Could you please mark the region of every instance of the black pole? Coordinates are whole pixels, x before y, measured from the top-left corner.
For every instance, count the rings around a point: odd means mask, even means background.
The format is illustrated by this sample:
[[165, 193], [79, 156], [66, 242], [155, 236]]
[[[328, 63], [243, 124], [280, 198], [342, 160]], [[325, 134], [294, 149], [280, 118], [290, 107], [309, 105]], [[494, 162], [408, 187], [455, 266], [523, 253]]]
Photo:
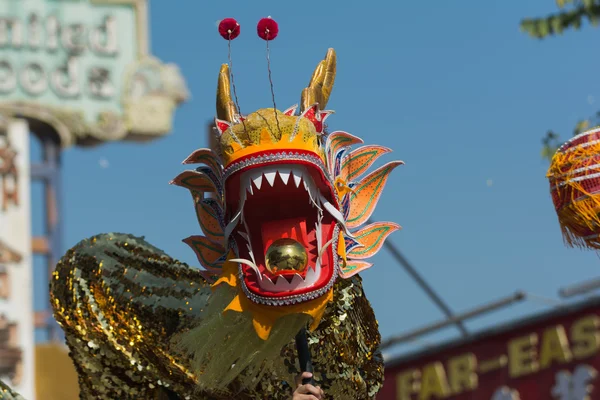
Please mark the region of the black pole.
[[[441, 298], [427, 282], [417, 271], [415, 267], [407, 260], [396, 246], [388, 239], [384, 243], [384, 247], [390, 252], [393, 257], [425, 292], [432, 301], [438, 306], [448, 319], [452, 319], [454, 315], [450, 308]], [[461, 333], [463, 337], [467, 337], [469, 333], [462, 321], [455, 321], [454, 323]], [[369, 224], [374, 222], [370, 219], [369, 219]]]
[[600, 288], [600, 278], [592, 280], [582, 283], [566, 287], [559, 290], [559, 295], [563, 298], [567, 298], [572, 297], [578, 295], [583, 295], [588, 293], [599, 288]]
[[380, 346], [382, 350], [397, 344], [413, 340], [421, 336], [441, 329], [453, 324], [464, 321], [507, 306], [520, 301], [525, 300], [527, 296], [525, 292], [518, 291], [514, 294], [484, 305], [480, 306], [458, 315], [454, 315], [451, 317], [441, 321], [433, 323], [408, 333], [395, 336], [383, 341]]
[[[300, 372], [308, 372], [313, 373], [313, 369], [310, 351], [307, 338], [306, 330], [304, 326], [296, 336], [296, 344], [300, 366]], [[314, 384], [314, 380], [312, 377], [302, 379], [302, 384]]]

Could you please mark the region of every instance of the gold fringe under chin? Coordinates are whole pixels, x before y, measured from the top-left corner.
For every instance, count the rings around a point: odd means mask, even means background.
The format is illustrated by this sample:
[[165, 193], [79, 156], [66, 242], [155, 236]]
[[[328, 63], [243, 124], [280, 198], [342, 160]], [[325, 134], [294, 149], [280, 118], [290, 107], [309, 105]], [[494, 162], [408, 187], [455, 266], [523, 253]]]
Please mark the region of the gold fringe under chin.
[[310, 316], [303, 314], [293, 314], [280, 318], [275, 324], [267, 340], [263, 340], [258, 337], [253, 326], [253, 316], [246, 312], [241, 313], [233, 311], [223, 312], [237, 293], [237, 289], [227, 285], [219, 285], [212, 294], [208, 304], [200, 319], [198, 326], [175, 337], [174, 342], [175, 349], [190, 357], [192, 370], [198, 377], [199, 390], [206, 390], [216, 392], [227, 389], [235, 381], [235, 386], [240, 390], [254, 388], [265, 372], [281, 374], [282, 379], [294, 379], [288, 373], [280, 353], [283, 347], [292, 341], [299, 330], [309, 322]]
[[586, 227], [592, 231], [596, 231], [600, 229], [600, 195], [596, 194], [574, 202], [560, 210], [558, 214], [563, 237], [566, 245], [571, 247], [586, 248], [600, 250], [600, 235], [594, 234], [583, 236], [574, 227]]

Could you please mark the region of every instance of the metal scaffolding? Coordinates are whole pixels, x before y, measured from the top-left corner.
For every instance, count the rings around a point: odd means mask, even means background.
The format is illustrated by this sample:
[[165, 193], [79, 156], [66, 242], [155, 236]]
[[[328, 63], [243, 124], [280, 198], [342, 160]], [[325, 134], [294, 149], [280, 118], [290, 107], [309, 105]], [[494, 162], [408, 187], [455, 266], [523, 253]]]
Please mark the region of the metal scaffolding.
[[[56, 265], [62, 255], [63, 247], [63, 219], [61, 214], [62, 200], [61, 153], [61, 146], [58, 136], [50, 126], [38, 123], [30, 126], [32, 133], [40, 142], [43, 156], [42, 161], [31, 165], [31, 182], [39, 182], [43, 184], [45, 196], [41, 199], [44, 204], [45, 215], [44, 232], [43, 236], [36, 236], [32, 238], [32, 254], [45, 257], [47, 277], [49, 283]], [[49, 340], [61, 340], [61, 335], [57, 325], [52, 316], [51, 307], [48, 301], [44, 310], [36, 311], [34, 320], [36, 329], [46, 330]]]

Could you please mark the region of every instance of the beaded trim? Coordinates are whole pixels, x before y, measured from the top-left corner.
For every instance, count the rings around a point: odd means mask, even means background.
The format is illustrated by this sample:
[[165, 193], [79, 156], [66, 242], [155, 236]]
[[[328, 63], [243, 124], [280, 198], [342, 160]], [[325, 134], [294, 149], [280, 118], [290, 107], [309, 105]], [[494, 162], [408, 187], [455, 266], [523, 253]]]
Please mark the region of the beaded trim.
[[223, 180], [225, 180], [234, 173], [246, 167], [276, 161], [300, 161], [312, 163], [323, 171], [326, 171], [325, 165], [318, 156], [310, 154], [304, 154], [296, 152], [285, 152], [280, 152], [257, 156], [253, 156], [234, 163], [223, 170]]
[[260, 296], [255, 294], [248, 289], [244, 279], [241, 264], [239, 267], [239, 279], [242, 284], [242, 288], [246, 296], [254, 303], [273, 306], [281, 306], [290, 305], [303, 302], [317, 298], [325, 294], [333, 287], [339, 272], [339, 258], [336, 251], [339, 237], [339, 226], [337, 223], [333, 231], [334, 241], [331, 246], [334, 261], [333, 262], [334, 266], [332, 276], [328, 283], [322, 288], [312, 292], [297, 295], [275, 298]]
[[253, 156], [242, 161], [236, 162], [232, 164], [223, 170], [223, 176], [222, 180], [224, 183], [229, 176], [247, 167], [277, 161], [299, 161], [311, 164], [320, 169], [331, 188], [337, 204], [340, 204], [340, 200], [337, 191], [329, 173], [320, 157], [310, 154], [304, 154], [297, 152], [287, 152], [280, 152], [257, 156]]

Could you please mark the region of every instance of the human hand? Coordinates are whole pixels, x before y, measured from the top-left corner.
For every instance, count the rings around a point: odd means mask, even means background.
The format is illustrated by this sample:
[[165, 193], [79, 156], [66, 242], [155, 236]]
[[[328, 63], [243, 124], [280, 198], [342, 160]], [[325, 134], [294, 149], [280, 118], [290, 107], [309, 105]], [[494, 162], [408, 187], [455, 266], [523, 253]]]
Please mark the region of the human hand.
[[302, 384], [302, 380], [308, 378], [312, 378], [312, 373], [308, 372], [304, 372], [296, 378], [296, 384], [297, 388], [293, 394], [292, 400], [321, 400], [324, 398], [324, 394], [320, 387], [316, 387], [310, 384]]

